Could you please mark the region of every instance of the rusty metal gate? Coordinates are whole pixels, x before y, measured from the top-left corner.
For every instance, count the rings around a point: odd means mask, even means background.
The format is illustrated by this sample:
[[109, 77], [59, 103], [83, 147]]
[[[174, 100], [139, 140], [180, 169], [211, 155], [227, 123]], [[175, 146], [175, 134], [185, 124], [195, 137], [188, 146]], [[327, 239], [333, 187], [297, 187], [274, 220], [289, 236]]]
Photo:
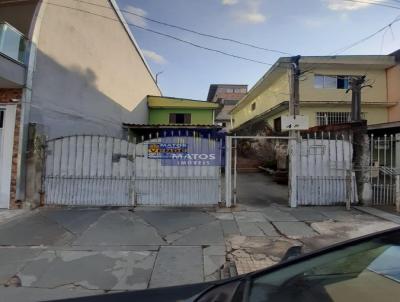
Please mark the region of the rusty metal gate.
[[[221, 158], [221, 152], [218, 141], [210, 138], [192, 137], [173, 137], [150, 139], [137, 144], [121, 139], [95, 135], [79, 135], [59, 138], [47, 141], [46, 146], [43, 185], [46, 205], [97, 206], [126, 206], [141, 205], [180, 206], [213, 205], [221, 201], [221, 166], [214, 161], [210, 164], [204, 157], [212, 155]], [[162, 158], [152, 151], [152, 147], [167, 144], [190, 146], [189, 154], [171, 159]]]

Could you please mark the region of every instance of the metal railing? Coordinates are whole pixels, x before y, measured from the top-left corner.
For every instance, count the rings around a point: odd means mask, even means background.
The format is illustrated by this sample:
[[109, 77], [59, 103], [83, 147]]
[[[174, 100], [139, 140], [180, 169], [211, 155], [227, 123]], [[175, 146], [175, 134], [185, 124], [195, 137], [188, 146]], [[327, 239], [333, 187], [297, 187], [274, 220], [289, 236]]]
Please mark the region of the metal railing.
[[27, 60], [28, 39], [20, 32], [11, 25], [6, 22], [2, 21], [0, 24], [0, 53], [20, 63], [25, 64]]
[[396, 187], [399, 180], [398, 176], [400, 175], [400, 155], [399, 151], [400, 143], [400, 135], [392, 135], [375, 136], [371, 134], [370, 139], [370, 180], [372, 188], [372, 200], [374, 205], [394, 205], [396, 202]]

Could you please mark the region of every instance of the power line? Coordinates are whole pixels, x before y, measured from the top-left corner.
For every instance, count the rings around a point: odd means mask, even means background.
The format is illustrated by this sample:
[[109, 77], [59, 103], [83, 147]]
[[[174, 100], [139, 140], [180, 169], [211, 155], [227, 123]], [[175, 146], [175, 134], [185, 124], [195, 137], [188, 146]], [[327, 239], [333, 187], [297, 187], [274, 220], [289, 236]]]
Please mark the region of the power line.
[[[132, 15], [154, 23], [173, 28], [188, 32], [194, 34], [206, 37], [224, 41], [230, 42], [249, 47], [270, 52], [279, 53], [277, 54], [287, 55], [291, 56], [292, 54], [282, 51], [274, 49], [267, 48], [253, 44], [226, 37], [214, 35], [207, 33], [197, 31], [189, 28], [168, 23], [147, 17], [141, 15], [137, 13], [127, 10], [119, 9], [121, 12]], [[104, 8], [111, 9], [110, 7], [103, 5], [80, 0], [73, 0], [75, 1], [95, 6]]]
[[368, 4], [372, 5], [385, 7], [389, 8], [396, 9], [400, 10], [400, 7], [388, 4], [387, 4], [380, 2], [365, 1], [357, 0], [341, 0], [343, 1], [357, 3]]
[[377, 31], [355, 42], [347, 46], [337, 50], [330, 54], [332, 54], [336, 55], [336, 54], [344, 52], [351, 48], [352, 48], [370, 39], [378, 34], [382, 32], [387, 28], [391, 28], [392, 25], [400, 21], [400, 15], [388, 24]]
[[[145, 31], [160, 35], [192, 46], [198, 48], [209, 51], [217, 53], [231, 57], [260, 64], [272, 66], [274, 64], [261, 61], [241, 56], [230, 53], [216, 49], [200, 45], [180, 38], [176, 37], [172, 35], [160, 32], [124, 21], [127, 25], [135, 27]], [[107, 19], [118, 22], [120, 22], [119, 20], [99, 14], [95, 13], [89, 11], [62, 5], [49, 2], [48, 4], [51, 5], [69, 9], [78, 11], [86, 13]]]

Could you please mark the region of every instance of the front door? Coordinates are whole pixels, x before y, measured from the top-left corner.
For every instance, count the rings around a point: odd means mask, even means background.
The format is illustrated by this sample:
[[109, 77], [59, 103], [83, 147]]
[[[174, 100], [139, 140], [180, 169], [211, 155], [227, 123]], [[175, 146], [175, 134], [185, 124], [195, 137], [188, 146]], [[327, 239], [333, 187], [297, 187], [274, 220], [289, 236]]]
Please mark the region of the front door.
[[0, 208], [9, 208], [10, 200], [10, 188], [11, 178], [12, 162], [12, 158], [14, 135], [15, 121], [16, 109], [16, 105], [9, 105], [0, 107]]

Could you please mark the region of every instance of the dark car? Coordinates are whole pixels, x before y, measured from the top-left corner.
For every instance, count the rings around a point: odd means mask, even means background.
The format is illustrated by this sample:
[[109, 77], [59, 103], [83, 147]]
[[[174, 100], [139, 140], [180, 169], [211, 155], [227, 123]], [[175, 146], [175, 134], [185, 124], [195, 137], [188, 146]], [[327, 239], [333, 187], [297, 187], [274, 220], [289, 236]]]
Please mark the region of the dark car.
[[289, 259], [269, 268], [222, 281], [164, 288], [136, 291], [105, 295], [85, 297], [63, 301], [87, 302], [92, 301], [170, 301], [229, 302], [294, 301], [298, 302], [351, 301], [400, 301], [400, 228], [396, 228], [344, 242], [306, 255]]

